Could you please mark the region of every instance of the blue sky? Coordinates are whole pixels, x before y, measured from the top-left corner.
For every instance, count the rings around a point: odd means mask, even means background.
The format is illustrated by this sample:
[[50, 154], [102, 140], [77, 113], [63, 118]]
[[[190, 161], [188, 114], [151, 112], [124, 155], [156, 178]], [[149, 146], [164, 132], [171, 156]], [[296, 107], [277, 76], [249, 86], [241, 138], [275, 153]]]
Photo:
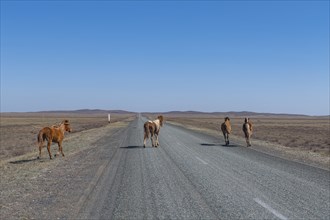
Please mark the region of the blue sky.
[[130, 1], [5, 1], [1, 0], [1, 112], [17, 112], [51, 110], [104, 109], [120, 109], [139, 112], [150, 111], [194, 110], [207, 112], [224, 111], [248, 111], [278, 113], [295, 113], [313, 115], [329, 115], [329, 1]]

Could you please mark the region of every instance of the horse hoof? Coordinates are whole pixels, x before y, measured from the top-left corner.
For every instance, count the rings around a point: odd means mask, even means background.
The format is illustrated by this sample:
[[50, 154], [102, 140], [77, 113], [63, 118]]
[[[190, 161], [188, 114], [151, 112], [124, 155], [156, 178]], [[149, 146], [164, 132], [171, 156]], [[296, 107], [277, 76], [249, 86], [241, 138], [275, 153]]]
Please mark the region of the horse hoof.
[[39, 155], [37, 158], [38, 159], [40, 159]]

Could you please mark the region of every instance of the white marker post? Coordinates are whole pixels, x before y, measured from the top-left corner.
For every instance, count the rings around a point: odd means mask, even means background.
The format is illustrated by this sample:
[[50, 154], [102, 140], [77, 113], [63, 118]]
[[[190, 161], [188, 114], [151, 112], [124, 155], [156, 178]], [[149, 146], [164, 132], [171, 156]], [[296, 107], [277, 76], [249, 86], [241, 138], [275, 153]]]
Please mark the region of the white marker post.
[[110, 114], [108, 114], [108, 123], [110, 123]]

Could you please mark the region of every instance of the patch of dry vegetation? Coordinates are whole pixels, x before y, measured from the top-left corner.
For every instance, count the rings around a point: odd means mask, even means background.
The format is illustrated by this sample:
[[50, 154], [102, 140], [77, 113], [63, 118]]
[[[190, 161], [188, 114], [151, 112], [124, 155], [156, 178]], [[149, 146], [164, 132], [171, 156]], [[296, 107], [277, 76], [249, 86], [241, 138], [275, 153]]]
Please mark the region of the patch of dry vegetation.
[[[37, 147], [37, 135], [40, 129], [47, 126], [60, 123], [62, 120], [67, 119], [70, 121], [73, 132], [69, 134], [67, 132], [65, 140], [74, 134], [91, 129], [103, 127], [108, 125], [108, 120], [107, 115], [91, 114], [82, 114], [40, 113], [1, 113], [0, 118], [0, 160], [6, 159], [12, 157], [23, 155], [30, 152], [36, 151]], [[111, 123], [122, 121], [129, 118], [135, 117], [135, 115], [129, 114], [111, 114]], [[58, 147], [54, 143], [51, 148]], [[64, 150], [65, 152], [65, 145]]]

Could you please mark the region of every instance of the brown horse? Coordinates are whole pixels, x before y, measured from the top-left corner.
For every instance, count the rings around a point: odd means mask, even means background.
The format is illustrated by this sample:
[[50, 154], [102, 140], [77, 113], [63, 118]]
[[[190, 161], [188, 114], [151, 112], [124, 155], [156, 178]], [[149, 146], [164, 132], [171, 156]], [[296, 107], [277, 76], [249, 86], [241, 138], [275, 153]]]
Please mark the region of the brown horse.
[[247, 147], [251, 146], [250, 139], [250, 138], [252, 134], [253, 129], [252, 122], [248, 119], [250, 118], [245, 118], [245, 120], [242, 128], [244, 133], [247, 145]]
[[[144, 123], [144, 147], [145, 149], [146, 141], [149, 137], [151, 138], [152, 146], [152, 147], [156, 147], [159, 146], [158, 135], [159, 135], [160, 127], [163, 126], [164, 117], [162, 115], [158, 116], [156, 120], [152, 121], [148, 121]], [[154, 135], [156, 139], [156, 141], [154, 141], [154, 140]]]
[[70, 124], [68, 120], [64, 120], [58, 125], [53, 125], [49, 127], [45, 127], [40, 130], [38, 136], [39, 154], [38, 159], [41, 158], [41, 150], [44, 144], [45, 139], [46, 140], [48, 141], [47, 148], [49, 155], [50, 159], [52, 159], [52, 156], [50, 151], [50, 147], [52, 143], [53, 142], [58, 143], [58, 148], [59, 146], [58, 152], [53, 156], [56, 156], [60, 151], [63, 157], [64, 155], [62, 147], [62, 142], [64, 138], [64, 135], [65, 131], [70, 132], [72, 131]]
[[229, 135], [231, 132], [231, 125], [229, 117], [226, 117], [224, 122], [221, 125], [221, 129], [223, 133], [225, 142], [226, 147], [228, 144], [229, 146]]

